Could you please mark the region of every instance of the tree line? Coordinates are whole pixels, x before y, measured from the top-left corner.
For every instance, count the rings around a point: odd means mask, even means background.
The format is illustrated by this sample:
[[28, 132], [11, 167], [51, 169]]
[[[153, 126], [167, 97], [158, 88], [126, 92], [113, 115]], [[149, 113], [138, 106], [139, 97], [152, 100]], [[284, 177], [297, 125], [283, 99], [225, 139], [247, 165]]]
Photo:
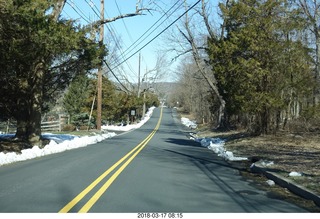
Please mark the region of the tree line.
[[[316, 122], [319, 117], [319, 96], [320, 18], [319, 2], [314, 0], [227, 0], [219, 3], [220, 28], [210, 22], [210, 13], [215, 14], [209, 6], [209, 1], [202, 1], [200, 6], [191, 18], [186, 16], [185, 20], [180, 27], [181, 38], [188, 42], [191, 54], [188, 62], [182, 62], [179, 72], [181, 84], [193, 84], [183, 91], [178, 87], [172, 105], [179, 103], [188, 112], [193, 113], [199, 122], [210, 122], [217, 128], [229, 129], [235, 127], [244, 128], [254, 134], [267, 134], [290, 129], [294, 123], [299, 124], [306, 132], [312, 123], [317, 126]], [[206, 28], [204, 35], [191, 29], [194, 21], [199, 23], [200, 19]], [[195, 14], [199, 15], [197, 20], [193, 21]]]
[[[141, 89], [141, 92], [146, 94], [138, 96], [137, 92], [133, 93], [125, 92], [117, 88], [116, 83], [112, 82], [105, 76], [102, 79], [103, 86], [102, 87], [102, 125], [124, 125], [139, 120], [143, 115], [143, 106], [145, 103], [145, 111], [152, 106], [159, 106], [160, 103], [157, 95], [153, 92], [146, 89]], [[62, 104], [65, 110], [70, 117], [72, 126], [69, 126], [72, 130], [76, 128], [88, 129], [89, 128], [95, 128], [97, 111], [96, 110], [97, 106], [96, 102], [97, 88], [97, 79], [94, 77], [90, 77], [86, 75], [78, 75], [71, 83], [62, 100]], [[131, 115], [132, 109], [135, 115]], [[145, 88], [145, 86], [141, 87]]]

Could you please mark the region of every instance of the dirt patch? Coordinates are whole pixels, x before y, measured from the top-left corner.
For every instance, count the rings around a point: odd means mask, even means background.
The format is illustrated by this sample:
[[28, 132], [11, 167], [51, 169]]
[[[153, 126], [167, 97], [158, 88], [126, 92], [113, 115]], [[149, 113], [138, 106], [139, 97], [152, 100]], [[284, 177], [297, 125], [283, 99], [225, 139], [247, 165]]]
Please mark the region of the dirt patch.
[[[21, 151], [24, 149], [28, 149], [33, 147], [31, 144], [25, 141], [20, 140], [13, 138], [15, 137], [10, 138], [6, 137], [8, 138], [0, 138], [0, 152], [6, 153], [13, 152], [18, 153], [16, 154], [21, 154]], [[49, 140], [47, 139], [42, 139], [41, 142], [40, 147], [43, 147], [49, 143]]]

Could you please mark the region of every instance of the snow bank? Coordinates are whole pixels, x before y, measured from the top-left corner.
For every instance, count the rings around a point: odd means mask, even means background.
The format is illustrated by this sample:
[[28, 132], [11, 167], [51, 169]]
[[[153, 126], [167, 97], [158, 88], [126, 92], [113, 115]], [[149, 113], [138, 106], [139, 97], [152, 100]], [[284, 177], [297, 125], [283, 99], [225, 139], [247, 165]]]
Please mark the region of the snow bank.
[[232, 161], [236, 161], [247, 160], [247, 158], [245, 157], [238, 157], [234, 156], [233, 152], [225, 150], [224, 146], [225, 142], [225, 141], [218, 138], [211, 138], [209, 146], [206, 147], [214, 152], [219, 155], [218, 156], [222, 157], [226, 160]]
[[[52, 141], [42, 149], [40, 149], [37, 145], [30, 149], [21, 150], [21, 155], [14, 152], [6, 153], [0, 152], [0, 166], [3, 165], [15, 162], [20, 161], [31, 159], [51, 154], [58, 153], [68, 150], [78, 148], [97, 143], [108, 138], [110, 138], [116, 135], [114, 132], [103, 134], [97, 134], [93, 136], [87, 136], [79, 137], [72, 135], [59, 134], [43, 133], [41, 136]], [[117, 126], [111, 127], [107, 126], [103, 126], [102, 129], [103, 130], [127, 131], [133, 129], [139, 128], [148, 121], [152, 114], [155, 107], [150, 107], [148, 111], [143, 119], [137, 124], [125, 126]], [[4, 134], [0, 136], [3, 138], [8, 138], [14, 136], [11, 134], [4, 135]]]
[[64, 151], [86, 146], [92, 144], [97, 143], [105, 139], [110, 138], [116, 135], [115, 133], [110, 133], [99, 135], [78, 137], [70, 135], [56, 135], [48, 133], [42, 135], [49, 139], [50, 139], [50, 143], [41, 149], [37, 145], [29, 149], [25, 149], [21, 151], [21, 155], [14, 152], [5, 153], [1, 152], [0, 155], [0, 166], [5, 164], [14, 163], [12, 162], [22, 161], [39, 157], [51, 154], [62, 152]]
[[193, 129], [197, 128], [197, 125], [195, 121], [192, 121], [187, 118], [183, 117], [181, 119], [182, 124], [190, 128], [194, 128]]
[[[202, 145], [200, 146], [206, 147], [210, 150], [214, 151], [218, 156], [222, 157], [226, 160], [232, 161], [236, 161], [247, 160], [247, 158], [243, 157], [235, 157], [233, 153], [234, 152], [226, 151], [224, 147], [225, 141], [219, 138], [200, 138], [195, 135], [197, 134], [191, 133], [190, 134], [190, 139], [200, 143]], [[181, 120], [182, 124], [189, 127], [189, 125], [193, 123], [193, 122], [189, 120], [189, 122], [187, 118], [182, 117]]]
[[106, 125], [101, 127], [102, 130], [115, 131], [130, 131], [130, 130], [139, 128], [149, 120], [149, 119], [152, 115], [153, 111], [156, 107], [152, 106], [154, 107], [150, 107], [144, 117], [139, 123], [135, 124], [122, 126], [112, 125]]

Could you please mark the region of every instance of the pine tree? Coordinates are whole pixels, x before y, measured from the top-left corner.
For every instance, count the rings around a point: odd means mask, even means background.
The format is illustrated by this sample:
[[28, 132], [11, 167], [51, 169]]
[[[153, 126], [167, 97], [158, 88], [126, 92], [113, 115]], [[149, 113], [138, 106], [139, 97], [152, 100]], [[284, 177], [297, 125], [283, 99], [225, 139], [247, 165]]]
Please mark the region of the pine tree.
[[89, 94], [88, 88], [89, 90], [89, 79], [88, 77], [84, 75], [80, 75], [73, 80], [68, 89], [63, 99], [63, 104], [64, 108], [68, 113], [72, 121], [75, 119], [73, 117], [79, 114], [84, 112], [84, 108]]
[[17, 128], [16, 137], [29, 142], [32, 144], [39, 143], [41, 134], [41, 115], [47, 107], [49, 102], [55, 99], [57, 92], [63, 91], [75, 75], [88, 71], [98, 65], [98, 57], [106, 53], [104, 48], [100, 49], [99, 45], [86, 37], [88, 30], [76, 25], [72, 20], [56, 20], [55, 16], [51, 16], [50, 12], [52, 1], [40, 0], [32, 0], [20, 1], [14, 0], [5, 2], [1, 1], [0, 22], [0, 92], [7, 94], [0, 97], [0, 108], [3, 117], [7, 117], [14, 118], [17, 122]]

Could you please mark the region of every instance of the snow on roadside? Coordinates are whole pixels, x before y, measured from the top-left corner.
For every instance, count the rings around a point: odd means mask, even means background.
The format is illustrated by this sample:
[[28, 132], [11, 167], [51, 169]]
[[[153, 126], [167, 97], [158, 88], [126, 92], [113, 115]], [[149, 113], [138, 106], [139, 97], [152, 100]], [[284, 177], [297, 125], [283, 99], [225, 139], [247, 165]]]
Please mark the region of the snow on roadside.
[[[249, 159], [245, 157], [235, 157], [232, 151], [226, 151], [224, 147], [225, 141], [219, 138], [210, 138], [204, 137], [206, 138], [200, 138], [196, 135], [192, 133], [190, 133], [190, 139], [200, 143], [202, 145], [200, 146], [206, 147], [210, 150], [214, 151], [218, 156], [222, 157], [226, 160], [233, 161], [238, 161], [245, 160]], [[183, 124], [188, 127], [196, 127], [196, 123], [195, 125], [194, 122], [189, 120], [189, 119], [182, 117], [181, 120], [182, 124]]]
[[150, 107], [144, 117], [139, 123], [135, 124], [122, 126], [112, 125], [106, 125], [101, 127], [102, 130], [115, 131], [128, 131], [139, 128], [148, 121], [152, 114], [155, 107], [153, 106], [154, 107]]
[[48, 133], [43, 135], [45, 138], [50, 139], [50, 143], [41, 149], [37, 145], [29, 149], [25, 149], [21, 151], [21, 155], [14, 152], [5, 153], [1, 152], [0, 155], [0, 166], [7, 164], [26, 160], [61, 152], [73, 149], [78, 148], [97, 143], [105, 139], [110, 138], [117, 134], [113, 133], [102, 134], [100, 135], [79, 137], [70, 135], [57, 135]]
[[[51, 154], [63, 152], [64, 151], [82, 147], [89, 145], [94, 144], [117, 135], [113, 132], [109, 132], [105, 134], [97, 134], [93, 136], [86, 136], [80, 137], [73, 135], [61, 134], [43, 133], [42, 135], [45, 139], [49, 139], [50, 141], [48, 145], [41, 149], [37, 145], [29, 149], [25, 149], [21, 151], [21, 155], [14, 152], [5, 153], [0, 151], [0, 166], [11, 163], [22, 161], [39, 157]], [[137, 124], [125, 126], [121, 127], [122, 126], [107, 127], [103, 126], [101, 130], [128, 131], [134, 129], [139, 128], [148, 121], [152, 114], [155, 107], [150, 107], [148, 111], [143, 119]], [[0, 134], [2, 138], [10, 137], [14, 136], [11, 134]]]
[[182, 124], [190, 128], [194, 128], [193, 129], [197, 128], [197, 125], [195, 121], [192, 121], [187, 118], [183, 117], [181, 119]]

